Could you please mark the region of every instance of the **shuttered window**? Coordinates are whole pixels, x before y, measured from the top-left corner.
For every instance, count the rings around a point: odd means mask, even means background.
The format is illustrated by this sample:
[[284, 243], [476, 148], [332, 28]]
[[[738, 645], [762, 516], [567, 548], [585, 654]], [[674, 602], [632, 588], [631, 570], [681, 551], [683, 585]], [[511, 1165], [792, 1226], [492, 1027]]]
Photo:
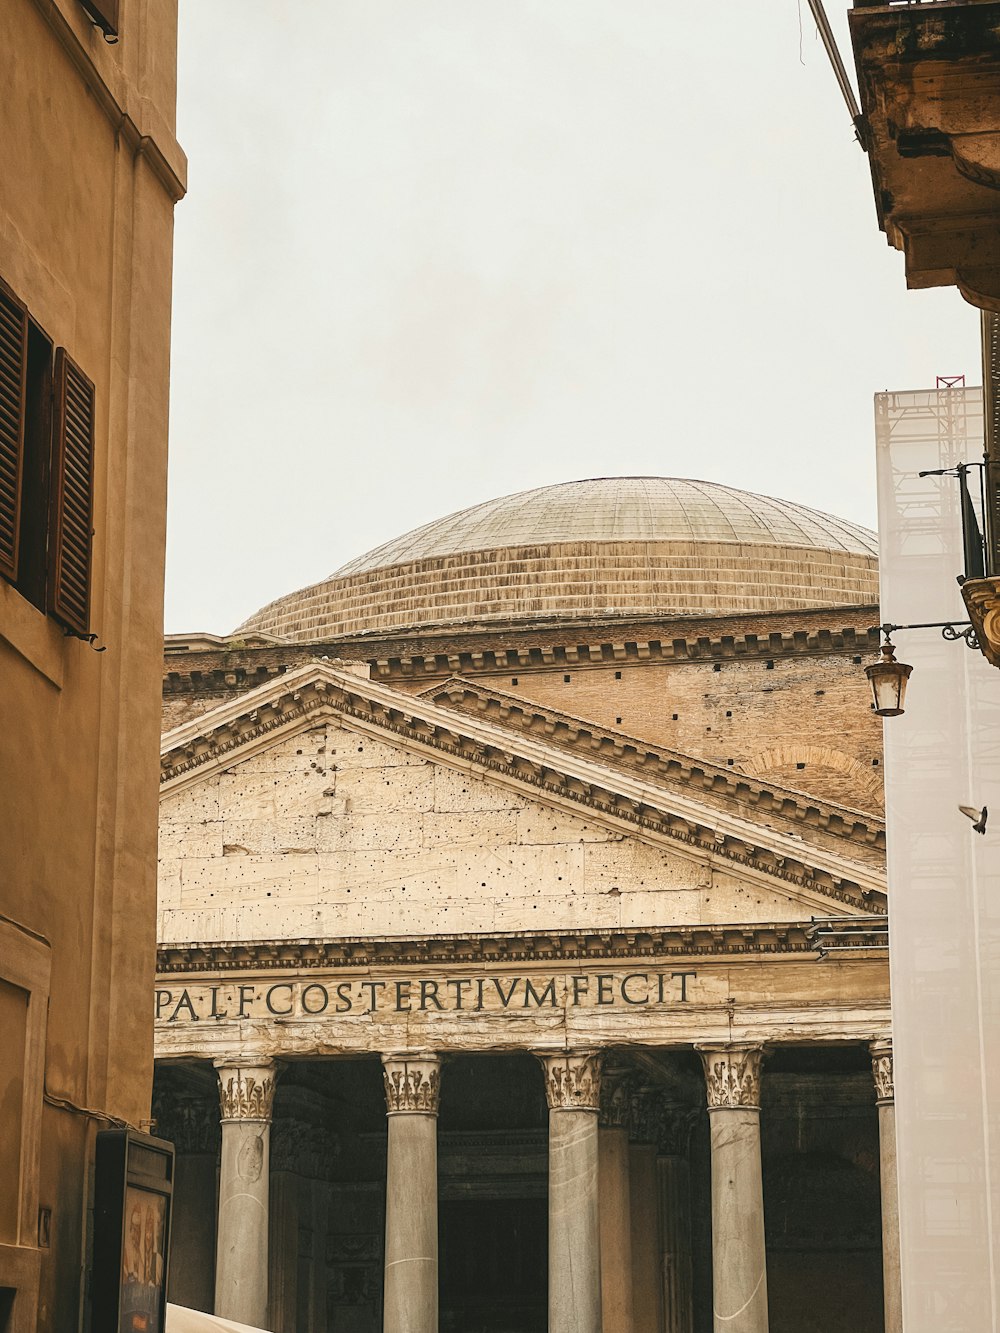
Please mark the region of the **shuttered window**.
[[58, 620], [69, 633], [90, 639], [93, 510], [95, 387], [63, 348], [53, 349], [53, 343], [14, 292], [0, 280], [0, 573], [29, 603]]
[[94, 386], [61, 347], [56, 350], [54, 385], [54, 425], [51, 482], [52, 492], [49, 561], [49, 610], [71, 632], [83, 636], [89, 633], [92, 538], [94, 421]]
[[24, 453], [24, 413], [27, 352], [27, 311], [0, 283], [0, 574], [13, 581], [17, 577]]

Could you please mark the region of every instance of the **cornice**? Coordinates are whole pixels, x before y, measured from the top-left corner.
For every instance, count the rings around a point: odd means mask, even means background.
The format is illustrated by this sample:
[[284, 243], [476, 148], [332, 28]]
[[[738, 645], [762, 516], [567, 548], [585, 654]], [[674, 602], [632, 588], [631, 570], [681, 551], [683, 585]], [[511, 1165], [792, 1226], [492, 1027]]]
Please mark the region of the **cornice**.
[[569, 755], [528, 735], [515, 736], [494, 725], [317, 662], [225, 703], [163, 735], [161, 750], [161, 787], [173, 791], [231, 764], [237, 752], [248, 758], [278, 737], [326, 714], [351, 719], [357, 730], [396, 735], [415, 751], [432, 750], [463, 770], [478, 769], [517, 788], [544, 791], [548, 802], [633, 831], [659, 844], [688, 848], [696, 854], [739, 864], [756, 879], [774, 878], [802, 891], [870, 910], [884, 901], [884, 876], [878, 867], [808, 843], [803, 835], [761, 826], [760, 817], [772, 804], [762, 790], [753, 820], [744, 812], [710, 807], [693, 794], [665, 788], [648, 779], [575, 754]]
[[466, 715], [481, 715], [499, 727], [535, 733], [549, 745], [592, 753], [615, 768], [653, 772], [664, 786], [689, 788], [701, 798], [720, 798], [753, 807], [769, 819], [777, 819], [793, 827], [804, 823], [813, 833], [822, 832], [885, 852], [885, 821], [874, 814], [820, 800], [815, 796], [680, 752], [570, 714], [562, 713], [528, 699], [454, 676], [419, 693], [417, 698], [425, 698]]
[[785, 956], [821, 959], [827, 942], [842, 938], [841, 955], [884, 958], [889, 942], [886, 917], [827, 918], [798, 923], [705, 925], [642, 929], [409, 937], [356, 937], [279, 941], [160, 943], [157, 952], [157, 974], [212, 975], [223, 972], [314, 971], [393, 966], [585, 962], [612, 959]]
[[113, 89], [55, 0], [34, 0], [36, 6], [51, 29], [98, 106], [120, 139], [136, 158], [143, 157], [173, 203], [179, 202], [186, 193], [186, 158], [176, 139], [152, 101], [132, 91], [137, 107], [138, 123], [126, 106], [129, 80], [121, 69], [109, 63], [107, 72], [117, 87]]
[[[856, 609], [858, 625], [851, 627], [788, 628], [796, 623], [795, 613], [776, 613], [771, 621], [781, 627], [765, 633], [742, 630], [749, 617], [718, 618], [694, 622], [665, 622], [662, 618], [535, 624], [427, 628], [408, 636], [353, 636], [316, 644], [274, 641], [265, 644], [257, 634], [209, 643], [209, 635], [171, 636], [166, 645], [163, 687], [164, 698], [179, 694], [218, 695], [249, 687], [320, 656], [366, 661], [375, 680], [433, 681], [450, 675], [467, 677], [480, 673], [528, 673], [539, 670], [662, 663], [695, 665], [733, 660], [766, 660], [810, 656], [877, 654], [880, 634], [869, 626], [881, 618], [877, 607], [839, 608], [833, 614], [846, 617]], [[798, 621], [815, 622], [824, 612], [799, 613]], [[767, 617], [752, 617], [754, 624], [768, 624]], [[516, 642], [503, 644], [502, 640], [516, 634]]]

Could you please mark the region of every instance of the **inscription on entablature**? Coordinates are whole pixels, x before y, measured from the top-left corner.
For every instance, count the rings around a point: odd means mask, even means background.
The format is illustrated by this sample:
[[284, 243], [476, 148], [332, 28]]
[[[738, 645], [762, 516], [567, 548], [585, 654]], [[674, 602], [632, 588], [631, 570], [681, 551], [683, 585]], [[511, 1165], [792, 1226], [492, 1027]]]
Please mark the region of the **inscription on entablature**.
[[668, 1007], [721, 997], [710, 994], [695, 969], [570, 974], [437, 977], [323, 979], [157, 986], [154, 999], [155, 1019], [161, 1024], [208, 1022], [362, 1016], [376, 1014], [443, 1013], [469, 1015], [548, 1010]]

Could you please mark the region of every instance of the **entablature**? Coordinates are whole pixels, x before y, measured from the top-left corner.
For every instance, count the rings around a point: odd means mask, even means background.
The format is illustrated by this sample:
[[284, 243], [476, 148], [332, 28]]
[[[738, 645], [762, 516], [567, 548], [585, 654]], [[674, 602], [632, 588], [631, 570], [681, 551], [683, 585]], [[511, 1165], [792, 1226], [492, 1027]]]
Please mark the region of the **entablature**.
[[675, 665], [832, 655], [863, 655], [879, 651], [878, 607], [858, 607], [854, 625], [832, 629], [829, 610], [700, 620], [668, 621], [656, 618], [519, 625], [433, 631], [425, 629], [408, 636], [359, 636], [314, 644], [263, 642], [264, 636], [219, 640], [207, 635], [169, 635], [165, 643], [164, 698], [187, 694], [219, 697], [247, 691], [309, 661], [332, 659], [367, 662], [373, 678], [390, 682], [430, 682], [456, 675], [543, 671], [564, 666], [580, 668], [661, 663]]
[[812, 934], [819, 923], [828, 937], [839, 929], [837, 919], [788, 925], [473, 937], [161, 945], [153, 1003], [157, 1058], [164, 1059], [294, 1058], [414, 1051], [428, 1052], [677, 1047], [737, 1041], [760, 1043], [868, 1042], [885, 1033], [890, 1021], [885, 922], [850, 923], [855, 947], [826, 962]]
[[580, 930], [483, 934], [257, 941], [161, 943], [157, 951], [157, 974], [199, 975], [208, 973], [253, 970], [301, 970], [467, 963], [508, 963], [668, 957], [719, 957], [785, 954], [810, 954], [818, 958], [838, 947], [842, 952], [861, 951], [885, 956], [888, 948], [888, 925], [885, 915], [817, 918], [798, 923], [703, 925], [593, 931]]

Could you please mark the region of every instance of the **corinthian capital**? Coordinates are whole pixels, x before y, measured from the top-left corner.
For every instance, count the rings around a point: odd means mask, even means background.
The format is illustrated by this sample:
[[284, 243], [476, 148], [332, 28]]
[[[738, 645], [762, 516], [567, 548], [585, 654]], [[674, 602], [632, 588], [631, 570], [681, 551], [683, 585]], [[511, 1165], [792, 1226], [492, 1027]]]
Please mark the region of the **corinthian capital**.
[[894, 1103], [893, 1057], [893, 1051], [891, 1038], [870, 1043], [870, 1049], [877, 1105]]
[[216, 1065], [219, 1079], [220, 1101], [221, 1121], [260, 1121], [269, 1122], [271, 1118], [276, 1077], [276, 1063], [270, 1059], [235, 1061], [220, 1060]]
[[633, 1093], [636, 1080], [634, 1074], [628, 1071], [616, 1070], [612, 1072], [605, 1068], [602, 1072], [599, 1101], [600, 1107], [600, 1123], [603, 1128], [622, 1128], [627, 1130], [631, 1128], [633, 1113]]
[[685, 1104], [663, 1101], [656, 1106], [655, 1124], [657, 1149], [660, 1156], [686, 1157], [689, 1151], [692, 1130], [700, 1113], [700, 1109]]
[[412, 1113], [437, 1114], [439, 1107], [440, 1079], [440, 1061], [438, 1056], [431, 1052], [410, 1055], [383, 1054], [382, 1058], [387, 1114]]
[[595, 1050], [561, 1052], [553, 1054], [538, 1054], [544, 1071], [547, 1102], [550, 1109], [577, 1109], [599, 1111], [601, 1088], [601, 1056]]
[[760, 1109], [760, 1073], [762, 1050], [759, 1046], [726, 1045], [728, 1046], [700, 1048], [700, 1052], [705, 1070], [708, 1110], [740, 1108]]

